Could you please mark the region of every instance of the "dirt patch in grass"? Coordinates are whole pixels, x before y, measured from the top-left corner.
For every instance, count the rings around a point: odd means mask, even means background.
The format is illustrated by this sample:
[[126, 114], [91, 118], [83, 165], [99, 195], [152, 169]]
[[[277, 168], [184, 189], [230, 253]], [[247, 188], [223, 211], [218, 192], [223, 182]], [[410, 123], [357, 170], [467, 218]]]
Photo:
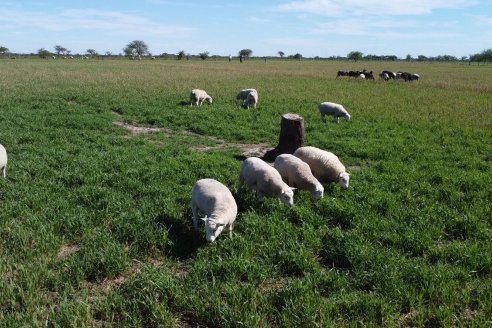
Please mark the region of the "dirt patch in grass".
[[[198, 146], [190, 148], [195, 151], [202, 152], [231, 149], [238, 148], [245, 157], [260, 156], [264, 154], [268, 149], [272, 148], [270, 144], [264, 143], [255, 144], [237, 143], [230, 143], [216, 137], [211, 136], [201, 135], [191, 131], [176, 132], [167, 128], [156, 128], [140, 126], [121, 121], [114, 121], [113, 123], [130, 131], [134, 135], [145, 134], [147, 133], [160, 132], [164, 133], [167, 137], [171, 137], [173, 135], [179, 135], [190, 136], [207, 140], [215, 143], [215, 145], [209, 146]], [[113, 111], [113, 114], [118, 117], [122, 116], [118, 113]]]
[[410, 312], [402, 314], [398, 319], [398, 323], [397, 326], [400, 327], [409, 327], [411, 323], [411, 319], [412, 320], [417, 317], [419, 313], [415, 310], [411, 310]]
[[163, 132], [167, 135], [171, 134], [171, 132], [167, 129], [163, 128], [159, 128], [143, 127], [134, 125], [129, 123], [117, 121], [113, 122], [113, 123], [126, 129], [132, 132], [132, 134], [142, 134], [154, 132]]
[[57, 260], [61, 260], [76, 252], [80, 250], [80, 246], [76, 245], [63, 245], [57, 254], [56, 258]]

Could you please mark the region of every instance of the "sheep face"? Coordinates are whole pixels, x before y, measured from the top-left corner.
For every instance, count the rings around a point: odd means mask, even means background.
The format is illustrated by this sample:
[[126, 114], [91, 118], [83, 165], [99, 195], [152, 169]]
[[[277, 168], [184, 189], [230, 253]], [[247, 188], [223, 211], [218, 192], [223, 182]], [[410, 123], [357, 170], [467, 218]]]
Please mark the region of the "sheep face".
[[344, 115], [344, 119], [347, 121], [349, 121], [351, 118], [350, 113], [349, 115], [348, 113]]
[[312, 195], [315, 200], [319, 200], [319, 199], [323, 198], [324, 190], [324, 188], [319, 181]]
[[293, 204], [293, 200], [294, 194], [293, 189], [289, 188], [289, 189], [282, 190], [280, 197], [279, 197], [282, 203], [288, 206], [292, 206]]
[[208, 103], [212, 104], [212, 97], [208, 97], [204, 99], [206, 100], [204, 101], [210, 102]]
[[349, 182], [350, 178], [348, 173], [344, 172], [339, 174], [339, 184], [340, 184], [342, 188], [347, 189], [349, 186]]
[[216, 238], [220, 235], [223, 230], [225, 225], [223, 224], [219, 224], [212, 219], [208, 218], [203, 218], [201, 219], [205, 222], [206, 238], [207, 241], [212, 243], [215, 242]]

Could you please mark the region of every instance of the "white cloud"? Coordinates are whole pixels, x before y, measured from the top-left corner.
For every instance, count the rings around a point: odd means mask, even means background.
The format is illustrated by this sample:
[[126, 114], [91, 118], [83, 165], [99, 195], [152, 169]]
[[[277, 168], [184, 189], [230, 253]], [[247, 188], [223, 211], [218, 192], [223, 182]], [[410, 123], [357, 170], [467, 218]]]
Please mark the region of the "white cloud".
[[44, 30], [52, 32], [59, 32], [79, 30], [94, 30], [100, 33], [119, 34], [124, 34], [130, 31], [133, 33], [145, 33], [145, 35], [171, 36], [182, 35], [190, 33], [192, 29], [185, 26], [162, 24], [140, 16], [116, 12], [93, 10], [67, 10], [55, 15], [41, 12], [22, 12], [8, 9], [6, 10], [1, 10], [0, 24], [4, 26], [8, 26], [12, 29], [33, 29]]
[[287, 12], [306, 13], [327, 16], [356, 15], [415, 15], [428, 14], [437, 9], [454, 8], [462, 8], [471, 6], [477, 4], [477, 1], [471, 0], [301, 0], [299, 1], [291, 1], [277, 6], [277, 11]]

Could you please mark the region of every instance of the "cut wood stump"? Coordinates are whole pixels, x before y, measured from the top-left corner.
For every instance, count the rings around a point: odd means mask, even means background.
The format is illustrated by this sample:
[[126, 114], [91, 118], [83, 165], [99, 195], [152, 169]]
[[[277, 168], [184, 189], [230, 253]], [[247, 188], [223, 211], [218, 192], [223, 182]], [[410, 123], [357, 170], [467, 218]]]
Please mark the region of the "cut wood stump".
[[273, 162], [278, 155], [287, 153], [288, 154], [293, 154], [297, 148], [304, 146], [304, 118], [296, 114], [288, 113], [283, 115], [282, 114], [280, 131], [279, 140], [279, 144], [273, 149], [268, 151], [263, 155], [262, 159], [268, 162]]

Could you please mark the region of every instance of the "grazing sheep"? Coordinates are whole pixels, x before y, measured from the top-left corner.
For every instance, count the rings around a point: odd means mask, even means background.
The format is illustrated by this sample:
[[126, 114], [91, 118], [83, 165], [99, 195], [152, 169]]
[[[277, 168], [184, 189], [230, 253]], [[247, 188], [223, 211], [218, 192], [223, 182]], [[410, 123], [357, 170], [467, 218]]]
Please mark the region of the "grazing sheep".
[[243, 106], [247, 108], [248, 109], [251, 104], [253, 104], [255, 109], [258, 101], [258, 93], [256, 89], [243, 89], [236, 95], [236, 100], [239, 100], [244, 101]]
[[301, 147], [296, 150], [293, 155], [299, 158], [308, 164], [313, 174], [319, 181], [324, 183], [337, 182], [344, 188], [348, 188], [349, 184], [349, 175], [346, 171], [345, 166], [340, 161], [337, 156], [330, 152], [325, 151], [319, 148], [306, 146], [307, 147]]
[[362, 79], [365, 79], [365, 74], [364, 73], [360, 73], [358, 77]]
[[334, 122], [338, 123], [339, 121], [339, 117], [344, 117], [346, 121], [349, 121], [351, 117], [350, 115], [342, 105], [331, 102], [324, 102], [319, 105], [319, 111], [323, 119], [325, 115], [330, 115], [334, 117]]
[[205, 213], [205, 217], [201, 219], [205, 222], [206, 238], [207, 242], [214, 242], [221, 233], [225, 227], [229, 228], [230, 237], [232, 237], [233, 224], [237, 215], [237, 205], [233, 196], [229, 189], [221, 183], [213, 179], [201, 179], [194, 184], [192, 191], [192, 200], [193, 224], [195, 231], [198, 227], [197, 216], [199, 212]]
[[349, 76], [349, 73], [350, 72], [341, 70], [337, 72], [337, 76], [336, 78], [340, 77], [341, 76]]
[[2, 169], [4, 178], [6, 178], [7, 157], [7, 153], [6, 150], [3, 145], [0, 144], [0, 169], [1, 171]]
[[193, 89], [190, 94], [190, 106], [194, 106], [192, 105], [195, 104], [199, 107], [201, 107], [204, 101], [208, 101], [211, 105], [212, 103], [212, 97], [209, 96], [204, 90], [198, 89]]
[[293, 198], [294, 196], [293, 189], [288, 186], [282, 179], [279, 172], [274, 168], [259, 158], [257, 157], [250, 157], [245, 160], [242, 165], [240, 170], [239, 181], [237, 189], [239, 193], [244, 183], [246, 183], [249, 188], [255, 190], [258, 201], [264, 201], [264, 196], [277, 198], [286, 205], [291, 206], [293, 205]]
[[277, 156], [274, 163], [274, 167], [280, 174], [284, 182], [285, 182], [291, 187], [303, 190], [306, 190], [310, 192], [313, 199], [317, 200], [323, 197], [324, 188], [321, 184], [313, 175], [308, 164], [297, 157], [290, 154], [284, 154]]

